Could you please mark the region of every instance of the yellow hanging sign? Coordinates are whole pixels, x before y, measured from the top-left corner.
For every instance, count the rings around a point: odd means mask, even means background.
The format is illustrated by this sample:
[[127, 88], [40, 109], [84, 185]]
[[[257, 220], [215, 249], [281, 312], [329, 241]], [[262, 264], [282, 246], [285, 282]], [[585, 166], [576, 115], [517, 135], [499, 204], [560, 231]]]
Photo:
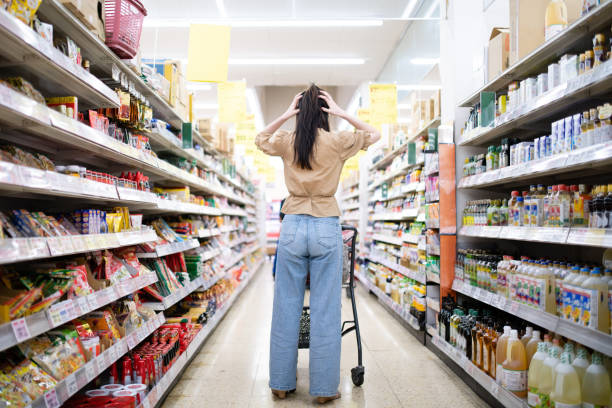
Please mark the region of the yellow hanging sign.
[[370, 110], [370, 123], [375, 126], [379, 127], [383, 124], [395, 124], [397, 121], [397, 89], [395, 84], [369, 84]]
[[255, 122], [253, 113], [249, 115], [246, 115], [244, 120], [236, 124], [236, 136], [235, 143], [245, 145], [250, 144], [254, 145], [254, 141], [256, 132]]
[[246, 81], [226, 81], [218, 84], [218, 106], [219, 122], [224, 123], [239, 123], [244, 120], [246, 112]]
[[220, 82], [227, 81], [228, 63], [230, 44], [230, 34], [231, 28], [227, 26], [204, 24], [191, 24], [189, 32], [188, 59], [187, 72], [187, 80], [199, 82]]

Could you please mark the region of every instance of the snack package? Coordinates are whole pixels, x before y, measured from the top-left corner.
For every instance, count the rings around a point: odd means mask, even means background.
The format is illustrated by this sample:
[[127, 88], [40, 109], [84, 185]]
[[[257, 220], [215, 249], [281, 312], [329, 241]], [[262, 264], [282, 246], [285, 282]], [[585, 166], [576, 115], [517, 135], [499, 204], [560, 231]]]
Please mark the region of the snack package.
[[14, 377], [1, 373], [0, 374], [0, 401], [2, 401], [9, 407], [26, 407], [33, 403], [33, 399], [21, 388], [20, 384], [14, 381]]
[[9, 5], [7, 11], [26, 24], [30, 25], [41, 3], [41, 0], [12, 0]]
[[48, 391], [56, 387], [57, 381], [30, 360], [23, 360], [12, 372], [12, 373], [22, 389], [27, 393], [30, 398], [34, 400], [38, 398]]
[[45, 100], [41, 93], [33, 87], [33, 85], [22, 77], [11, 77], [9, 78], [1, 79], [0, 82], [5, 84], [14, 90], [25, 95], [30, 98], [40, 103], [45, 104]]
[[66, 341], [46, 350], [46, 351], [33, 357], [33, 361], [54, 377], [56, 380], [60, 381], [70, 374], [76, 371], [86, 363], [86, 359], [78, 338], [71, 338]]

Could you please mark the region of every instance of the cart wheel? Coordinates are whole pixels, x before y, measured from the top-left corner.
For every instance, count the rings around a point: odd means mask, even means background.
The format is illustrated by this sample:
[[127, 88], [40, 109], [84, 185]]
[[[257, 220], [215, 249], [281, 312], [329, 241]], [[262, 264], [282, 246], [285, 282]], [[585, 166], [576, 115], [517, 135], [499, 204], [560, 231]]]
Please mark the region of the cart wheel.
[[352, 378], [352, 380], [355, 386], [361, 386], [364, 382], [364, 372], [365, 370], [363, 366], [357, 366], [351, 370]]

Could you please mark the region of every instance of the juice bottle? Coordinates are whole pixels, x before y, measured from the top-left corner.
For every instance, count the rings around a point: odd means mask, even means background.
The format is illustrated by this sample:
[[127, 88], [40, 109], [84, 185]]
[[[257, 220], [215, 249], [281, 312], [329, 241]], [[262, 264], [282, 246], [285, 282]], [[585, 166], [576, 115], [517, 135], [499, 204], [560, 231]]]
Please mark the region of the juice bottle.
[[533, 328], [529, 326], [527, 326], [526, 329], [525, 334], [521, 339], [521, 341], [525, 347], [526, 347], [528, 343], [531, 339], [533, 335]]
[[580, 321], [584, 326], [596, 329], [605, 333], [610, 333], [610, 321], [608, 299], [608, 283], [606, 279], [601, 277], [601, 269], [596, 267], [591, 270], [590, 277], [582, 282], [582, 288], [586, 289], [582, 310], [582, 315]]
[[578, 349], [576, 358], [572, 361], [572, 365], [576, 371], [582, 384], [583, 378], [586, 371], [590, 364], [589, 363], [587, 351], [583, 347], [579, 347]]
[[586, 192], [586, 185], [580, 184], [577, 189], [578, 190], [573, 192], [573, 213], [572, 226], [584, 227], [588, 225], [588, 203], [591, 199], [590, 195]]
[[568, 27], [567, 6], [563, 0], [551, 0], [546, 9], [545, 20], [545, 40], [548, 40], [563, 30]]
[[586, 317], [590, 322], [590, 313], [588, 316], [584, 315], [584, 311], [587, 304], [587, 294], [583, 287], [583, 283], [589, 278], [590, 272], [589, 267], [584, 267], [580, 269], [580, 274], [572, 281], [573, 289], [573, 301], [571, 321], [575, 323], [580, 324]]
[[602, 361], [602, 357], [600, 353], [594, 351], [592, 358], [592, 364], [586, 369], [582, 383], [582, 407], [587, 408], [604, 407], [609, 406], [611, 398], [610, 378], [608, 372], [604, 366]]
[[570, 209], [572, 202], [572, 198], [566, 185], [562, 184], [558, 186], [559, 192], [558, 191], [559, 212], [559, 227], [570, 227]]
[[515, 218], [514, 223], [515, 226], [523, 226], [524, 214], [524, 197], [520, 196], [518, 198], [517, 196], [517, 201], [515, 207], [516, 209], [514, 215]]
[[573, 284], [574, 280], [579, 278], [580, 267], [574, 265], [571, 269], [569, 274], [564, 278], [563, 283], [563, 306], [561, 315], [564, 319], [568, 320], [572, 320], [574, 305], [575, 289]]
[[476, 342], [477, 340], [476, 347], [476, 364], [482, 371], [483, 367], [483, 356], [484, 336], [485, 332], [484, 321], [479, 327], [476, 333]]
[[517, 204], [519, 193], [518, 191], [512, 191], [510, 200], [508, 202], [509, 216], [508, 225], [514, 226], [518, 226], [515, 223], [517, 217], [516, 213], [517, 209], [516, 203]]
[[497, 342], [496, 357], [496, 383], [505, 387], [503, 372], [503, 366], [502, 364], [506, 358], [507, 346], [511, 330], [511, 326], [503, 326], [503, 334], [499, 337]]
[[553, 389], [554, 383], [555, 368], [559, 361], [559, 350], [555, 347], [549, 347], [548, 351], [548, 355], [542, 364], [539, 377], [538, 386], [538, 396], [542, 407], [550, 406], [550, 395]]
[[[531, 212], [531, 197], [532, 199], [530, 192], [524, 192], [523, 197], [523, 215], [521, 223], [525, 226], [530, 226]], [[531, 186], [531, 187], [535, 190], [534, 186]]]
[[542, 342], [541, 338], [540, 337], [540, 331], [538, 330], [534, 330], [531, 338], [529, 341], [526, 346], [527, 356], [527, 360], [528, 364], [530, 364], [533, 357], [537, 351], [538, 345], [538, 344]]
[[490, 371], [489, 375], [494, 379], [496, 379], [497, 361], [497, 357], [496, 353], [499, 336], [499, 333], [495, 330], [494, 329], [492, 333], [493, 335], [491, 345], [490, 367]]
[[557, 309], [556, 296], [556, 277], [553, 271], [549, 266], [547, 262], [541, 261], [537, 276], [539, 288], [540, 300], [538, 305], [540, 309], [552, 314], [556, 314]]
[[541, 370], [543, 366], [543, 363], [547, 356], [546, 345], [543, 341], [537, 344], [537, 350], [529, 364], [528, 377], [528, 394], [527, 401], [529, 407], [540, 407], [540, 400], [538, 392], [541, 375]]
[[491, 332], [493, 331], [491, 325], [491, 321], [489, 321], [488, 325], [485, 330], [483, 337], [483, 352], [482, 356], [483, 366], [483, 371], [489, 375], [490, 375], [491, 371], [490, 367], [491, 361], [491, 350], [492, 338], [493, 336]]
[[558, 185], [552, 185], [552, 191], [549, 202], [548, 213], [547, 217], [548, 221], [548, 225], [546, 226], [553, 227], [559, 227], [559, 216], [560, 210], [558, 196]]
[[549, 216], [550, 206], [552, 199], [552, 186], [548, 186], [547, 189], [547, 193], [544, 197], [542, 201], [542, 208], [543, 226], [547, 227], [551, 225], [549, 221]]
[[568, 342], [564, 344], [563, 351], [564, 353], [568, 353], [570, 356], [570, 365], [574, 360], [575, 359], [574, 344], [570, 341], [568, 341]]
[[509, 211], [508, 204], [508, 200], [503, 198], [499, 213], [500, 222], [500, 226], [507, 226], [508, 224]]
[[502, 364], [505, 388], [519, 397], [523, 398], [527, 397], [527, 369], [528, 371], [526, 352], [524, 346], [518, 337], [518, 332], [515, 330], [511, 330], [507, 345], [506, 358]]
[[550, 395], [550, 401], [555, 403], [554, 407], [565, 408], [581, 408], [581, 404], [582, 402], [580, 380], [578, 375], [570, 362], [570, 354], [564, 352], [561, 356], [560, 363], [555, 366], [554, 385]]
[[607, 223], [605, 228], [612, 228], [612, 184], [608, 184], [607, 188], [608, 192], [605, 198], [604, 199], [604, 204]]

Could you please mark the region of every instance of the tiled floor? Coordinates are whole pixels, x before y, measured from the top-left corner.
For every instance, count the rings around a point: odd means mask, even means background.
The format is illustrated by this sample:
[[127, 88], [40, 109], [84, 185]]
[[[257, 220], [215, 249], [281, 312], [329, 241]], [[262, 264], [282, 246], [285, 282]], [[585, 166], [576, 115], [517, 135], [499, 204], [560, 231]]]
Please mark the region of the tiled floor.
[[[308, 392], [308, 350], [299, 351], [297, 392], [284, 400], [277, 400], [271, 395], [268, 385], [269, 330], [271, 319], [273, 284], [269, 266], [265, 266], [249, 285], [185, 372], [164, 403], [164, 408], [190, 407], [301, 407], [318, 406]], [[350, 377], [350, 369], [356, 365], [357, 357], [355, 337], [351, 334], [343, 339], [341, 374], [341, 399], [325, 405], [332, 407], [373, 407], [378, 408], [425, 407], [484, 407], [488, 406], [442, 362], [411, 335], [370, 295], [358, 284], [357, 300], [364, 354], [365, 382], [362, 387], [354, 387]], [[343, 314], [345, 319], [351, 317], [350, 301], [344, 297]]]

